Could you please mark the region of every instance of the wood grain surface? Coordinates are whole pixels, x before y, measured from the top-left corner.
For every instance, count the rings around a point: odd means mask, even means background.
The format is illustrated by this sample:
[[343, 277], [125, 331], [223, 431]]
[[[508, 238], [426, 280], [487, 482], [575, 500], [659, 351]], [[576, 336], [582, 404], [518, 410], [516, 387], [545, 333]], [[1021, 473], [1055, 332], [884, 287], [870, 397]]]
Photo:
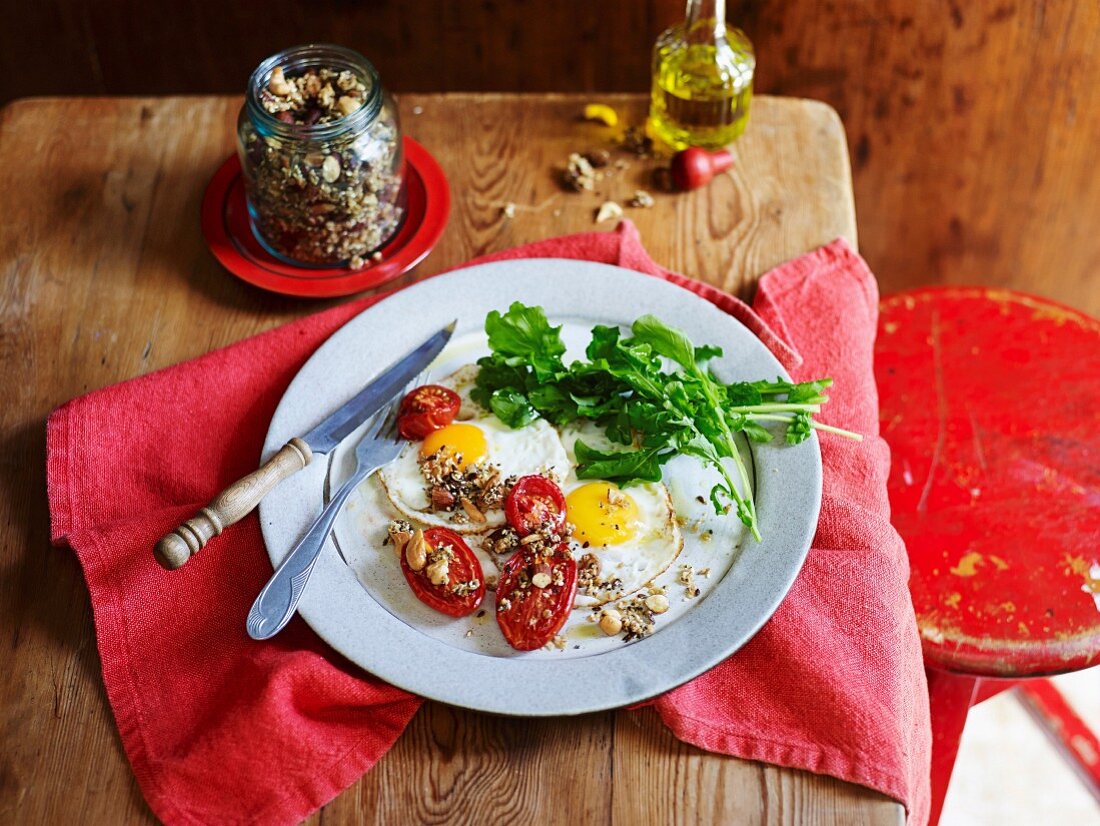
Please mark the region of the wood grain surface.
[[[44, 419], [52, 408], [78, 394], [166, 366], [330, 305], [268, 294], [236, 280], [218, 265], [204, 246], [197, 221], [203, 187], [231, 149], [238, 98], [31, 100], [0, 109], [0, 359], [4, 391], [0, 414], [0, 608], [4, 668], [0, 670], [0, 822], [133, 823], [152, 819], [127, 765], [103, 690], [87, 593], [74, 555], [50, 547], [44, 476]], [[811, 774], [713, 755], [675, 741], [651, 711], [621, 711], [557, 720], [508, 720], [428, 703], [390, 753], [358, 783], [309, 820], [315, 823], [485, 823], [512, 817], [548, 823], [902, 823], [901, 806], [870, 790]], [[747, 296], [762, 270], [841, 235], [856, 239], [844, 133], [833, 110], [814, 102], [765, 98], [758, 101], [751, 130], [737, 146], [737, 170], [703, 192], [660, 196], [651, 210], [628, 210], [657, 261]], [[455, 208], [440, 244], [414, 276], [430, 274], [479, 254], [562, 233], [592, 229], [595, 209], [603, 196], [623, 198], [648, 180], [650, 164], [638, 162], [595, 194], [563, 193], [554, 176], [569, 152], [607, 141], [605, 130], [576, 120], [582, 96], [410, 95], [401, 100], [408, 132], [435, 153], [450, 178]], [[645, 110], [640, 95], [614, 100], [633, 119]], [[503, 215], [506, 202], [518, 205], [514, 219]]]
[[[1093, 160], [1100, 130], [1100, 2], [1073, 0], [984, 0], [913, 3], [908, 0], [790, 0], [780, 3], [728, 0], [728, 20], [746, 30], [758, 52], [757, 92], [823, 99], [837, 109], [848, 131], [863, 252], [888, 292], [932, 283], [993, 285], [1032, 291], [1100, 316], [1100, 180]], [[0, 0], [0, 101], [33, 94], [139, 94], [239, 92], [252, 68], [266, 55], [298, 42], [337, 42], [359, 49], [375, 62], [388, 86], [397, 91], [645, 91], [649, 82], [650, 47], [659, 31], [683, 17], [684, 0], [485, 0], [457, 3], [441, 0], [382, 0], [370, 3], [282, 0], [181, 0], [168, 4], [125, 0], [26, 2]]]

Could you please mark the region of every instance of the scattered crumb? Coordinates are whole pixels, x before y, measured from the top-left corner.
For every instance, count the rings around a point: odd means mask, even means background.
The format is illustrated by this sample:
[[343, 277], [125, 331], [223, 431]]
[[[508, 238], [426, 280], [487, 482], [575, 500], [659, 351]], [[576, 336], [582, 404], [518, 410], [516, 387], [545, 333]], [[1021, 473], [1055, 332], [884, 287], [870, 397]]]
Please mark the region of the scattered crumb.
[[679, 567], [678, 581], [685, 586], [685, 599], [690, 599], [700, 596], [700, 591], [695, 582], [695, 572], [692, 565], [684, 564]]
[[424, 110], [422, 106], [417, 105], [412, 108], [412, 114], [417, 116], [422, 114]]
[[514, 218], [516, 214], [516, 206], [513, 202], [509, 202], [503, 206], [502, 210], [502, 214], [507, 218]]
[[472, 637], [473, 633], [472, 629], [466, 631], [464, 636], [467, 638]]
[[605, 201], [600, 207], [596, 215], [595, 221], [597, 224], [606, 221], [621, 218], [623, 214], [623, 209], [619, 204], [613, 201]]
[[610, 164], [611, 158], [610, 152], [603, 149], [597, 150], [588, 150], [581, 156], [595, 169], [601, 169], [606, 167]]
[[632, 126], [627, 128], [622, 141], [622, 148], [626, 151], [641, 157], [648, 157], [652, 154], [653, 146], [653, 140], [645, 134], [644, 130], [637, 127]]
[[627, 205], [636, 208], [651, 208], [654, 204], [654, 199], [650, 194], [644, 190], [637, 190]]

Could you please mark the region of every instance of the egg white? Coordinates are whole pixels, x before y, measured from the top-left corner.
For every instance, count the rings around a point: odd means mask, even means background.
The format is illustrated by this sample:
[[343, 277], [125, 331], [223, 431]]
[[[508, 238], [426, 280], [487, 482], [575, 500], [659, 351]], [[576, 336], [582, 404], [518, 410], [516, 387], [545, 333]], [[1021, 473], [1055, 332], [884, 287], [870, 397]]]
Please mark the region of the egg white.
[[[622, 543], [585, 546], [575, 540], [572, 544], [575, 557], [590, 553], [600, 560], [600, 580], [604, 582], [619, 581], [617, 589], [605, 588], [589, 594], [578, 592], [575, 605], [579, 607], [590, 607], [631, 595], [650, 584], [673, 564], [683, 548], [683, 537], [676, 519], [669, 490], [662, 482], [632, 485], [621, 490], [633, 500], [637, 508], [637, 516], [633, 525], [633, 535]], [[570, 472], [561, 486], [567, 498], [572, 491], [599, 480], [577, 478], [574, 446], [578, 437], [591, 447], [601, 450], [623, 450], [623, 446], [613, 444], [593, 422], [577, 421], [561, 428], [561, 438], [570, 461]]]

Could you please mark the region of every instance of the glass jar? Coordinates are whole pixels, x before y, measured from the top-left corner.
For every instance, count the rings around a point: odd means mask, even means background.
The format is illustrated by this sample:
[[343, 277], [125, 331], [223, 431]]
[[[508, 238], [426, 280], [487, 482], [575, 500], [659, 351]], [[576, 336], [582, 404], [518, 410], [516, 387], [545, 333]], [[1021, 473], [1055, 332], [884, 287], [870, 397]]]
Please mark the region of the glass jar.
[[749, 117], [755, 61], [752, 45], [743, 32], [725, 24], [725, 0], [687, 0], [685, 22], [666, 30], [655, 42], [652, 65], [652, 91], [649, 124], [655, 137], [678, 151], [692, 145], [713, 149], [729, 145], [743, 133]]
[[382, 86], [375, 68], [361, 55], [342, 46], [310, 44], [281, 51], [262, 62], [252, 74], [238, 122], [238, 150], [245, 182], [250, 222], [259, 242], [276, 257], [297, 266], [361, 268], [397, 233], [406, 214], [406, 188], [402, 136], [396, 104]]

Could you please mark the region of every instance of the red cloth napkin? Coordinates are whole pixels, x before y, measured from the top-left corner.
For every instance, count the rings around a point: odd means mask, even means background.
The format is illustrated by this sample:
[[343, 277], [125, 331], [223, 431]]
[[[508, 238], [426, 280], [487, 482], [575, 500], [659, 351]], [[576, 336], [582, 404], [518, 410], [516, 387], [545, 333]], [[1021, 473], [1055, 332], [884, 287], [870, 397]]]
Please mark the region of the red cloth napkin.
[[[271, 573], [255, 514], [229, 529], [179, 572], [164, 572], [153, 560], [151, 545], [230, 482], [255, 468], [270, 418], [287, 385], [311, 353], [335, 330], [378, 296], [331, 309], [191, 361], [80, 397], [53, 412], [48, 422], [47, 457], [52, 540], [73, 547], [83, 567], [91, 597], [105, 684], [125, 750], [145, 797], [158, 817], [171, 824], [294, 823], [329, 801], [371, 767], [400, 735], [422, 701], [366, 674], [333, 652], [297, 617], [275, 640], [258, 644], [247, 637], [243, 626], [251, 601]], [[878, 301], [873, 275], [845, 242], [839, 241], [777, 269], [760, 281], [755, 313], [736, 298], [658, 267], [644, 252], [633, 225], [625, 221], [615, 233], [590, 233], [544, 241], [481, 260], [545, 256], [589, 259], [633, 268], [690, 288], [749, 325], [797, 377], [832, 375], [837, 381], [824, 420], [868, 434], [863, 444], [822, 438], [825, 496], [815, 545], [790, 595], [770, 622], [743, 650], [707, 674], [655, 701], [657, 709], [676, 735], [709, 750], [825, 773], [872, 787], [904, 802], [915, 824], [927, 819], [930, 729], [919, 642], [906, 585], [908, 571], [903, 546], [888, 522], [886, 445], [877, 437], [877, 401], [871, 362]]]

